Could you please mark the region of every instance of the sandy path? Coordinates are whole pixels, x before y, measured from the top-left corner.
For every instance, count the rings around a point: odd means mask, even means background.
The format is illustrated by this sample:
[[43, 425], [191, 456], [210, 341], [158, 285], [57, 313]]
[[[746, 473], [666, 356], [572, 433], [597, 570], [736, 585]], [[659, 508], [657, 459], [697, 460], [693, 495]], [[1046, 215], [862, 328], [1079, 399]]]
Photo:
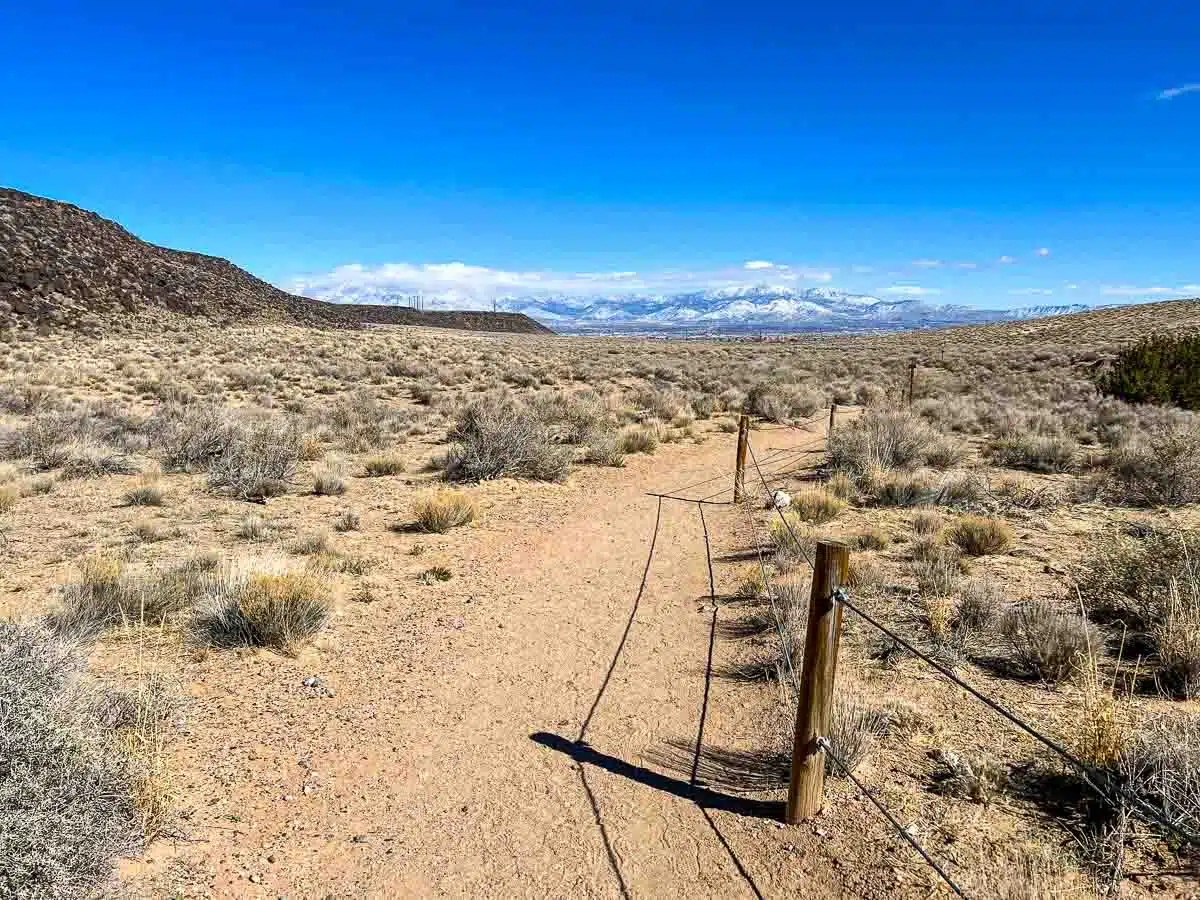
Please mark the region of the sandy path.
[[[687, 797], [688, 771], [666, 771], [647, 761], [671, 742], [693, 746], [702, 711], [713, 614], [703, 528], [697, 504], [663, 501], [655, 551], [635, 622], [587, 732], [586, 787], [573, 743], [608, 669], [641, 582], [659, 503], [644, 492], [699, 480], [730, 466], [733, 436], [714, 435], [702, 445], [664, 448], [655, 456], [634, 458], [625, 470], [585, 470], [565, 488], [486, 487], [493, 505], [481, 526], [436, 549], [458, 556], [454, 580], [442, 587], [411, 586], [410, 536], [386, 535], [386, 576], [399, 586], [382, 603], [352, 604], [316, 650], [297, 661], [264, 654], [214, 656], [190, 664], [197, 710], [177, 763], [184, 775], [183, 796], [197, 807], [189, 825], [206, 843], [158, 848], [149, 870], [186, 860], [215, 896], [360, 897], [410, 896], [587, 897], [634, 896], [754, 896], [721, 839], [732, 841], [741, 864], [758, 866], [759, 889], [790, 877], [754, 835], [776, 829], [773, 822], [718, 809], [707, 813]], [[705, 725], [705, 741], [754, 746], [765, 689], [713, 680]], [[735, 548], [745, 525], [743, 513], [725, 505], [704, 507], [715, 558]], [[754, 434], [757, 452], [820, 445], [817, 435], [779, 429]], [[741, 568], [717, 562], [717, 594], [730, 590]], [[319, 674], [336, 692], [332, 698], [299, 686], [308, 674]], [[717, 660], [730, 649], [717, 641]]]

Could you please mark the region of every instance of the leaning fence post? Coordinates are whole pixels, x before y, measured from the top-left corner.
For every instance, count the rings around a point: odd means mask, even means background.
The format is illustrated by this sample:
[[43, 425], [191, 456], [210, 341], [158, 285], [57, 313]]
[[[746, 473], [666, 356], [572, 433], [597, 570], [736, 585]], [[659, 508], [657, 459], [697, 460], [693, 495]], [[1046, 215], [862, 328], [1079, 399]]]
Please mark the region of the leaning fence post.
[[743, 500], [745, 489], [745, 469], [749, 436], [750, 419], [747, 414], [742, 414], [739, 419], [738, 426], [738, 434], [735, 467], [734, 492], [733, 503], [739, 503]]
[[908, 405], [910, 408], [913, 404], [915, 396], [915, 374], [917, 367], [917, 362], [914, 358], [910, 363], [909, 374], [910, 372], [908, 395]]
[[798, 707], [786, 815], [787, 824], [794, 824], [820, 813], [824, 798], [825, 752], [818, 744], [818, 738], [827, 737], [831, 715], [836, 666], [841, 631], [842, 607], [834, 599], [835, 592], [848, 578], [849, 552], [847, 545], [837, 541], [823, 540], [817, 543], [804, 652], [801, 669]]
[[837, 402], [831, 402], [827, 431], [827, 438], [833, 434], [838, 406]]

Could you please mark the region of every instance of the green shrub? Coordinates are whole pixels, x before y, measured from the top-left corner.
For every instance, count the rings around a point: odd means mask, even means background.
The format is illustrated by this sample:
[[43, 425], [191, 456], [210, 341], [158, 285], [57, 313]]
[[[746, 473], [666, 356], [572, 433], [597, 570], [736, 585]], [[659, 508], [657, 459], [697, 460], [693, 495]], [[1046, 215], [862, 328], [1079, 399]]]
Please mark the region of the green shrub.
[[1189, 410], [1200, 410], [1200, 332], [1182, 335], [1152, 335], [1122, 350], [1109, 368], [1096, 379], [1097, 388], [1104, 394], [1135, 403], [1172, 404]]

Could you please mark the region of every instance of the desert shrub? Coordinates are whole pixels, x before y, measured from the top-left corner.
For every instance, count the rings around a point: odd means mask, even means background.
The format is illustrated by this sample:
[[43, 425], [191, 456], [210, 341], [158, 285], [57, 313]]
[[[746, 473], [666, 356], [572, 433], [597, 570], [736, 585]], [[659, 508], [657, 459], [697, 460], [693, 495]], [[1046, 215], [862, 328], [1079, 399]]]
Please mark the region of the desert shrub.
[[571, 452], [555, 442], [548, 426], [516, 400], [501, 396], [492, 396], [469, 403], [459, 414], [448, 435], [454, 445], [447, 458], [447, 478], [476, 481], [502, 477], [513, 477], [547, 481], [559, 481], [568, 474], [571, 464]]
[[130, 506], [162, 506], [164, 501], [164, 495], [155, 473], [148, 473], [140, 477], [137, 484], [123, 494], [123, 502]]
[[1200, 698], [1200, 604], [1197, 600], [1195, 584], [1181, 586], [1178, 581], [1173, 581], [1167, 590], [1166, 608], [1162, 617], [1151, 626], [1150, 635], [1157, 654], [1155, 676], [1159, 689], [1168, 696], [1190, 700]]
[[14, 485], [5, 484], [0, 486], [0, 513], [5, 513], [11, 511], [16, 505], [21, 495], [20, 490]]
[[566, 444], [581, 445], [589, 443], [595, 434], [604, 430], [610, 414], [599, 396], [590, 391], [574, 394], [561, 391], [538, 393], [528, 400], [529, 408], [543, 423], [553, 428], [559, 440]]
[[327, 412], [328, 424], [335, 438], [343, 448], [350, 452], [355, 453], [381, 448], [395, 441], [406, 423], [405, 417], [397, 410], [387, 407], [369, 394], [361, 392], [352, 395], [339, 397]]
[[1076, 668], [1087, 663], [1103, 644], [1099, 630], [1080, 616], [1062, 611], [1046, 600], [1030, 600], [1017, 605], [1008, 611], [1000, 621], [1000, 632], [1008, 640], [1014, 655], [1014, 662], [1022, 672], [1052, 683], [1057, 683], [1069, 677]]
[[288, 550], [295, 555], [308, 556], [325, 552], [329, 550], [330, 542], [330, 536], [327, 531], [319, 529], [300, 536], [293, 540], [288, 546]]
[[1186, 716], [1155, 716], [1142, 721], [1127, 742], [1118, 767], [1128, 787], [1160, 808], [1168, 820], [1193, 833], [1200, 831], [1200, 713]]
[[216, 405], [189, 405], [181, 407], [168, 407], [151, 419], [148, 429], [152, 442], [160, 448], [163, 468], [170, 472], [202, 472], [226, 452], [236, 437], [238, 430], [226, 410]]
[[74, 640], [91, 640], [108, 626], [124, 619], [140, 619], [139, 594], [132, 580], [124, 572], [120, 561], [106, 556], [92, 555], [83, 558], [78, 567], [78, 578], [62, 586], [60, 590], [60, 607], [46, 616], [46, 623], [57, 635]]
[[116, 474], [131, 474], [137, 470], [125, 455], [110, 447], [89, 442], [79, 442], [66, 447], [64, 456], [52, 460], [35, 458], [34, 464], [38, 469], [51, 468], [59, 468], [63, 478], [90, 478]]
[[360, 527], [361, 521], [360, 514], [356, 511], [351, 509], [347, 509], [340, 512], [334, 520], [333, 524], [334, 530], [340, 533], [351, 531], [357, 531]]
[[961, 464], [969, 454], [969, 449], [962, 441], [944, 437], [938, 437], [931, 441], [924, 454], [924, 461], [926, 465], [938, 469], [949, 469]]
[[947, 538], [968, 555], [978, 557], [1002, 552], [1012, 545], [1013, 537], [1012, 528], [1001, 519], [973, 516], [964, 516], [952, 524], [947, 533]]
[[668, 421], [674, 417], [686, 403], [686, 399], [674, 389], [661, 390], [650, 386], [641, 386], [632, 394], [631, 401], [643, 414], [661, 420]]
[[[914, 542], [914, 572], [922, 599], [927, 599], [932, 597], [949, 598], [956, 590], [963, 567], [961, 556], [955, 548], [936, 541]], [[948, 623], [950, 610], [947, 605], [944, 618]]]
[[312, 572], [242, 572], [231, 568], [215, 574], [207, 583], [206, 595], [193, 625], [194, 636], [202, 643], [220, 648], [267, 647], [289, 654], [323, 628], [331, 613], [328, 586], [320, 576]]
[[227, 492], [237, 499], [248, 500], [260, 500], [285, 493], [295, 472], [302, 444], [302, 435], [294, 420], [270, 420], [250, 425], [238, 432], [219, 457], [211, 461], [208, 480], [211, 488]]
[[605, 432], [593, 437], [587, 448], [584, 458], [585, 462], [598, 465], [617, 467], [623, 466], [625, 462], [625, 452], [622, 446], [621, 436], [613, 432]]
[[1105, 463], [1100, 490], [1109, 501], [1135, 506], [1176, 506], [1200, 501], [1200, 430], [1193, 428], [1159, 429], [1126, 444], [1113, 449]]
[[793, 384], [760, 383], [753, 386], [748, 393], [744, 405], [744, 411], [772, 422], [783, 422], [796, 418], [809, 418], [822, 406], [823, 400], [815, 391]]
[[1133, 631], [1147, 631], [1165, 618], [1171, 605], [1173, 589], [1180, 600], [1191, 605], [1200, 605], [1200, 531], [1145, 529], [1137, 529], [1137, 536], [1115, 530], [1102, 534], [1091, 544], [1078, 567], [1077, 580], [1080, 595], [1090, 615], [1101, 621], [1121, 623]]
[[693, 411], [697, 419], [704, 420], [710, 419], [717, 410], [718, 403], [717, 398], [706, 394], [693, 398], [691, 405]]
[[477, 507], [474, 499], [463, 491], [442, 489], [428, 492], [416, 498], [413, 505], [414, 519], [423, 530], [433, 533], [445, 533], [452, 528], [468, 524], [474, 520], [477, 514]]
[[1134, 403], [1172, 404], [1189, 410], [1200, 410], [1200, 333], [1174, 335], [1151, 335], [1121, 350], [1109, 368], [1098, 376], [1095, 383], [1101, 393]]
[[364, 464], [366, 475], [370, 477], [382, 477], [403, 474], [405, 470], [405, 462], [400, 456], [393, 454], [378, 454], [367, 459]]
[[135, 799], [139, 779], [128, 758], [118, 751], [115, 736], [99, 714], [95, 697], [79, 684], [83, 658], [74, 646], [39, 625], [0, 622], [0, 754], [6, 775], [0, 781], [0, 895], [41, 900], [90, 896], [111, 878], [115, 858], [140, 851], [143, 841], [142, 816]]
[[934, 502], [938, 496], [938, 489], [927, 474], [923, 472], [912, 472], [897, 471], [887, 472], [870, 479], [868, 490], [874, 502], [882, 506], [915, 506]]
[[252, 514], [243, 518], [239, 523], [236, 532], [238, 536], [246, 540], [259, 541], [266, 538], [270, 530], [266, 521], [260, 516]]
[[836, 430], [827, 443], [832, 468], [860, 476], [874, 469], [910, 468], [921, 463], [926, 453], [937, 437], [929, 427], [910, 413], [901, 411], [870, 409], [850, 425]]
[[847, 584], [859, 592], [871, 592], [876, 590], [884, 583], [885, 577], [884, 572], [876, 560], [869, 556], [857, 555], [850, 558], [848, 569]]
[[877, 551], [886, 549], [891, 543], [891, 536], [881, 528], [873, 526], [855, 536], [854, 542], [858, 550]]
[[947, 796], [988, 804], [1005, 790], [1009, 781], [1009, 775], [1006, 768], [985, 756], [979, 755], [965, 755], [953, 751], [939, 750], [932, 754], [941, 767], [934, 772], [933, 779], [937, 792]]
[[826, 481], [824, 486], [826, 490], [835, 496], [843, 500], [849, 501], [854, 498], [856, 491], [853, 480], [848, 473], [839, 471], [832, 474]]
[[980, 476], [972, 472], [963, 471], [961, 472], [949, 472], [944, 475], [937, 486], [934, 501], [937, 505], [963, 508], [980, 503], [985, 497], [988, 491], [986, 483]]
[[805, 488], [792, 495], [789, 511], [793, 513], [803, 521], [812, 524], [823, 524], [837, 517], [846, 507], [846, 501], [821, 488]]
[[924, 509], [919, 509], [913, 513], [910, 521], [913, 531], [918, 535], [929, 536], [939, 534], [944, 526], [944, 519], [940, 514], [932, 510]]
[[317, 470], [314, 474], [313, 494], [324, 496], [341, 496], [347, 491], [347, 483], [345, 478], [337, 469], [325, 467]]
[[620, 450], [625, 453], [640, 453], [653, 454], [657, 448], [659, 441], [658, 429], [652, 426], [643, 425], [639, 426], [632, 426], [621, 432], [619, 443]]
[[959, 627], [975, 634], [982, 634], [992, 629], [999, 621], [1004, 601], [1004, 590], [999, 584], [987, 579], [972, 579], [961, 586], [958, 592], [958, 599], [955, 615]]
[[1052, 434], [1024, 433], [999, 437], [990, 443], [987, 450], [989, 457], [994, 464], [1001, 467], [1027, 470], [1044, 473], [1065, 472], [1073, 468], [1078, 452], [1078, 444], [1067, 436]]

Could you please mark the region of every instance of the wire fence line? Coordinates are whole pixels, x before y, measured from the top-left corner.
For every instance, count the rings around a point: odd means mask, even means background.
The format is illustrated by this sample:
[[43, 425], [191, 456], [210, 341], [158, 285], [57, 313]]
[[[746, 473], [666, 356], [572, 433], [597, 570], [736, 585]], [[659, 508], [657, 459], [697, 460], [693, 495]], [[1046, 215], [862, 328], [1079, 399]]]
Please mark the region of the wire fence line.
[[[1123, 801], [1185, 843], [1200, 844], [1200, 837], [1172, 822], [1163, 812], [1128, 790], [1122, 785], [1091, 766], [1063, 746], [1014, 714], [996, 700], [982, 693], [891, 629], [876, 620], [851, 601], [843, 590], [836, 600], [871, 626], [889, 638], [990, 709], [1050, 750], [1079, 773], [1090, 787], [1111, 803], [1120, 808]], [[792, 540], [812, 567], [813, 562], [783, 510], [772, 504]], [[755, 459], [752, 444], [749, 445], [750, 454], [767, 495], [771, 497], [772, 491]]]

